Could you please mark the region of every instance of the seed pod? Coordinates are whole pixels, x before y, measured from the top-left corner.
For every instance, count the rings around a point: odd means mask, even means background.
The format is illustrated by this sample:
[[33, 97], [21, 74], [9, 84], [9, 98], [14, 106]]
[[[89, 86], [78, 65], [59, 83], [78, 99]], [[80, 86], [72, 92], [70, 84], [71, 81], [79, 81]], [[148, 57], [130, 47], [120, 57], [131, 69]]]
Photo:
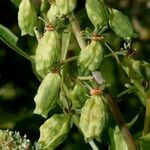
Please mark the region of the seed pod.
[[50, 23], [54, 23], [56, 19], [56, 18], [60, 13], [58, 7], [53, 3], [52, 3], [50, 8], [48, 12], [47, 13], [47, 17]]
[[60, 12], [60, 15], [68, 15], [69, 13], [73, 13], [71, 12], [75, 9], [77, 2], [77, 0], [56, 0], [56, 5], [57, 5]]
[[79, 58], [79, 64], [90, 71], [93, 71], [97, 69], [102, 60], [103, 54], [103, 48], [100, 42], [92, 40], [92, 42], [83, 49], [80, 51]]
[[58, 35], [57, 31], [53, 30], [54, 31], [46, 31], [44, 35], [40, 41], [36, 51], [35, 59], [36, 65], [36, 70], [39, 75], [44, 78], [48, 73], [49, 71], [49, 67], [57, 63], [58, 61], [59, 63], [61, 50], [60, 45], [61, 43], [59, 33]]
[[57, 102], [58, 96], [59, 98], [60, 88], [60, 75], [57, 73], [49, 73], [43, 80], [40, 85], [38, 89], [38, 91], [35, 97], [34, 98], [35, 104], [36, 102], [36, 107], [34, 111], [35, 114], [39, 114], [43, 116], [45, 118], [47, 118], [48, 112], [54, 108]]
[[86, 91], [84, 87], [85, 86], [83, 86], [79, 83], [78, 82], [70, 93], [70, 97], [72, 104], [73, 107], [76, 108], [81, 108], [84, 104], [84, 103], [86, 100]]
[[86, 5], [85, 5], [87, 13], [88, 16], [90, 20], [95, 27], [98, 26], [102, 28], [103, 27], [107, 25], [109, 17], [108, 9], [107, 8], [102, 0], [94, 0], [94, 3], [93, 0], [86, 0]]
[[128, 150], [128, 147], [120, 130], [118, 126], [117, 127], [116, 125], [115, 130], [111, 128], [109, 130], [109, 134], [111, 142], [111, 148], [109, 149], [114, 150]]
[[56, 114], [54, 115], [50, 118], [44, 122], [44, 123], [40, 128], [40, 137], [38, 141], [42, 145], [42, 149], [48, 150], [52, 150], [54, 149], [66, 139], [67, 135], [69, 132], [71, 128], [70, 119], [67, 115], [63, 114]]
[[112, 29], [116, 34], [117, 35], [125, 39], [126, 40], [131, 40], [131, 39], [133, 36], [133, 29], [132, 25], [129, 20], [129, 18], [125, 15], [123, 14], [119, 11], [115, 9], [111, 9], [111, 18], [110, 16], [109, 24]]
[[22, 36], [28, 34], [32, 36], [34, 35], [34, 29], [36, 21], [36, 17], [37, 17], [34, 7], [31, 2], [31, 0], [22, 0], [19, 6], [18, 17], [18, 23], [22, 33], [21, 34]]
[[99, 139], [101, 135], [105, 125], [106, 121], [107, 115], [104, 102], [103, 101], [101, 96], [91, 96], [90, 98], [86, 100], [85, 105], [82, 107], [81, 112], [80, 122], [79, 125], [83, 134], [84, 134], [85, 140], [87, 142], [88, 142], [94, 138], [98, 138]]

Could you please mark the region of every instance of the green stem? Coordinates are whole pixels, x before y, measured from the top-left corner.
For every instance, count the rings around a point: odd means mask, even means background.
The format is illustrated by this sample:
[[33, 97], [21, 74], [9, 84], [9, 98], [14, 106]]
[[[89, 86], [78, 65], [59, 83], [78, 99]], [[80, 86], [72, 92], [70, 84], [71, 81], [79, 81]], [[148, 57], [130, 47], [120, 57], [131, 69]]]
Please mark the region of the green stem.
[[99, 149], [93, 140], [89, 142], [89, 143], [93, 150], [99, 150]]
[[78, 56], [73, 56], [75, 57], [71, 57], [63, 61], [63, 64], [66, 64], [70, 62], [78, 59]]
[[29, 55], [23, 51], [18, 47], [15, 48], [11, 47], [13, 50], [25, 58], [32, 62], [34, 62], [34, 56], [33, 55]]
[[121, 98], [123, 95], [133, 92], [136, 90], [136, 87], [133, 86], [133, 87], [127, 89], [120, 93], [116, 96], [117, 99]]
[[78, 76], [77, 79], [78, 80], [82, 81], [81, 80], [83, 81], [86, 80], [92, 80], [93, 78], [93, 76], [85, 76], [87, 77], [82, 76]]
[[145, 119], [144, 124], [143, 133], [142, 134], [143, 136], [149, 133], [150, 131], [150, 97], [147, 98], [146, 107]]
[[[136, 150], [136, 146], [129, 131], [127, 126], [120, 111], [118, 106], [115, 100], [111, 98], [110, 91], [107, 95], [108, 99], [108, 104], [111, 111], [113, 117], [119, 126], [121, 130], [125, 140], [128, 146], [129, 150]], [[73, 13], [70, 17], [69, 17], [73, 32], [78, 42], [81, 49], [85, 48], [86, 44], [84, 40], [82, 38], [80, 34], [80, 26], [75, 16], [74, 15]], [[103, 78], [99, 78], [97, 72], [92, 72], [93, 74], [93, 78], [95, 74], [96, 78], [96, 80], [99, 84], [100, 83], [105, 80]]]

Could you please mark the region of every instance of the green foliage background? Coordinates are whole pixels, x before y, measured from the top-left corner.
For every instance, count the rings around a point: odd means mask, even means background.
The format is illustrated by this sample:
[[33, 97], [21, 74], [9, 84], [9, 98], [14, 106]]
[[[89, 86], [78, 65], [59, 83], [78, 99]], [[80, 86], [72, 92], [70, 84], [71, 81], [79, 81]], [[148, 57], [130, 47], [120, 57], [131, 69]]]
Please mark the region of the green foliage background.
[[[26, 134], [29, 139], [33, 142], [39, 138], [39, 128], [42, 123], [46, 120], [37, 115], [34, 115], [33, 112], [35, 105], [33, 99], [38, 87], [40, 83], [36, 78], [32, 71], [31, 63], [27, 60], [26, 60], [13, 51], [0, 40], [0, 129], [8, 129], [18, 131], [23, 135]], [[135, 30], [136, 35], [134, 39], [132, 44], [132, 48], [138, 50], [136, 55], [137, 59], [141, 60], [143, 59], [150, 63], [150, 27], [149, 29], [150, 21], [150, 0], [107, 0], [113, 7], [122, 11], [127, 15], [128, 15], [132, 22]], [[0, 0], [0, 23], [8, 28], [15, 34], [19, 37], [19, 44], [26, 52], [33, 55], [36, 47], [36, 40], [29, 36], [20, 37], [20, 32], [17, 21], [17, 15], [18, 9], [12, 4], [10, 0]], [[134, 138], [138, 137], [143, 127], [144, 117], [144, 113], [145, 109], [141, 104], [137, 97], [133, 94], [127, 94], [129, 95], [123, 96], [122, 100], [119, 104], [120, 109], [127, 122], [131, 120], [139, 112], [139, 117], [137, 121], [135, 126], [132, 127], [131, 132], [137, 134], [134, 134]], [[102, 71], [105, 78], [108, 83], [111, 83], [111, 90], [114, 95], [119, 93], [124, 90], [124, 84], [129, 82], [127, 77], [121, 69], [117, 65], [113, 59], [106, 59], [102, 65]], [[83, 137], [81, 133], [74, 127], [71, 132], [66, 141], [56, 149], [72, 150], [85, 148], [86, 149], [90, 149], [88, 145], [84, 143]], [[76, 11], [78, 17], [80, 21], [82, 27], [84, 30], [87, 26], [91, 26], [91, 23], [87, 24], [86, 15], [84, 8], [85, 0], [81, 1], [78, 1], [78, 5]], [[118, 38], [112, 33], [110, 37], [111, 43], [113, 47], [118, 48], [122, 45], [122, 40]], [[106, 140], [107, 141], [106, 145], [99, 145], [105, 148], [110, 141]], [[57, 107], [56, 112], [60, 111], [59, 107]], [[113, 120], [110, 124], [114, 125]], [[102, 139], [108, 139], [107, 136]]]

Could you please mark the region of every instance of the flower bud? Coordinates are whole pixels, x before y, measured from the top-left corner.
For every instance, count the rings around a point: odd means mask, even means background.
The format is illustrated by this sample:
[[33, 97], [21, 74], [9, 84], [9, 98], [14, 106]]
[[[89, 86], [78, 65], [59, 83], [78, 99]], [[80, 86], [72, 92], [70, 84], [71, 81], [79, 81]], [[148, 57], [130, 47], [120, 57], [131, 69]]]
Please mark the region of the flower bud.
[[111, 18], [110, 16], [109, 24], [112, 29], [116, 34], [117, 35], [125, 39], [126, 40], [131, 40], [131, 39], [133, 36], [133, 29], [132, 25], [129, 20], [129, 18], [125, 15], [123, 14], [119, 11], [115, 9], [111, 9]]
[[79, 64], [82, 65], [82, 66], [90, 71], [93, 71], [97, 69], [100, 64], [102, 60], [103, 54], [103, 48], [100, 42], [92, 40], [92, 42], [83, 49], [80, 51], [79, 58]]
[[75, 9], [77, 2], [77, 0], [56, 0], [56, 5], [57, 5], [60, 12], [60, 15], [68, 15], [69, 13], [73, 13], [71, 12]]
[[50, 23], [54, 23], [56, 19], [56, 18], [60, 13], [58, 8], [57, 5], [56, 5], [53, 3], [52, 3], [50, 8], [48, 12], [47, 13], [47, 17]]
[[141, 77], [142, 75], [140, 71], [141, 61], [133, 60], [132, 63], [133, 70]]
[[64, 114], [56, 114], [54, 115], [50, 118], [44, 122], [44, 123], [40, 128], [40, 137], [38, 141], [40, 143], [41, 143], [43, 149], [49, 150], [53, 150], [54, 149], [66, 139], [67, 135], [69, 132], [71, 128], [70, 119], [70, 117]]
[[144, 61], [133, 60], [132, 62], [132, 66], [135, 72], [141, 77], [145, 79], [150, 80], [150, 64]]
[[53, 30], [54, 31], [46, 31], [44, 35], [40, 41], [39, 40], [39, 44], [36, 50], [35, 60], [36, 66], [36, 70], [39, 75], [44, 78], [48, 73], [49, 71], [49, 67], [59, 62], [60, 58], [61, 48], [60, 49], [61, 42], [59, 34], [58, 35], [57, 31]]
[[94, 0], [94, 3], [93, 0], [86, 0], [86, 5], [85, 5], [87, 13], [88, 16], [90, 20], [95, 27], [98, 26], [102, 28], [103, 27], [107, 25], [108, 21], [108, 17], [109, 15], [108, 10], [103, 1], [101, 0]]
[[97, 138], [99, 139], [101, 135], [103, 130], [106, 123], [107, 113], [105, 107], [105, 105], [103, 101], [101, 96], [94, 96], [96, 95], [92, 96], [88, 99], [86, 101], [84, 106], [82, 107], [81, 112], [80, 122], [79, 125], [83, 134], [84, 134], [85, 140], [87, 142], [91, 141], [93, 138]]
[[86, 100], [86, 91], [84, 87], [84, 86], [79, 83], [78, 82], [70, 93], [70, 97], [72, 104], [73, 107], [76, 108], [81, 108], [84, 104], [84, 103]]
[[60, 75], [57, 73], [49, 73], [43, 80], [40, 85], [38, 89], [38, 91], [35, 97], [34, 98], [35, 104], [36, 102], [36, 107], [34, 111], [35, 114], [39, 114], [43, 116], [45, 118], [47, 118], [48, 112], [55, 107], [55, 106], [57, 102], [58, 96], [59, 98], [60, 88]]
[[37, 17], [34, 7], [31, 2], [31, 0], [22, 0], [19, 6], [18, 17], [18, 23], [22, 33], [21, 34], [22, 36], [28, 34], [32, 36], [34, 35], [34, 29], [36, 21], [36, 17]]

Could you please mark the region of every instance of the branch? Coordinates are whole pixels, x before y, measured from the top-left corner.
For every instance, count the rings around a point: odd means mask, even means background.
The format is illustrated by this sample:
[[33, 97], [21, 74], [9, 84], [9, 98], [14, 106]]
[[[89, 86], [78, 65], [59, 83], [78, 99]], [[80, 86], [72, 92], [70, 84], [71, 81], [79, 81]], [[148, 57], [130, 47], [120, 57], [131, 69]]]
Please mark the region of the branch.
[[[134, 142], [127, 126], [120, 111], [118, 106], [116, 102], [112, 97], [110, 94], [110, 93], [107, 89], [107, 95], [106, 93], [108, 100], [108, 105], [114, 119], [117, 123], [120, 128], [121, 131], [126, 142], [128, 146], [129, 150], [136, 150], [136, 146]], [[80, 32], [81, 32], [79, 23], [77, 19], [74, 15], [73, 13], [69, 18], [72, 28], [74, 34], [78, 42], [81, 49], [85, 48], [86, 44], [82, 37], [81, 38]], [[99, 84], [103, 82], [104, 80], [101, 75], [101, 74], [99, 75], [97, 71], [93, 71], [95, 72], [92, 72], [94, 78]]]

